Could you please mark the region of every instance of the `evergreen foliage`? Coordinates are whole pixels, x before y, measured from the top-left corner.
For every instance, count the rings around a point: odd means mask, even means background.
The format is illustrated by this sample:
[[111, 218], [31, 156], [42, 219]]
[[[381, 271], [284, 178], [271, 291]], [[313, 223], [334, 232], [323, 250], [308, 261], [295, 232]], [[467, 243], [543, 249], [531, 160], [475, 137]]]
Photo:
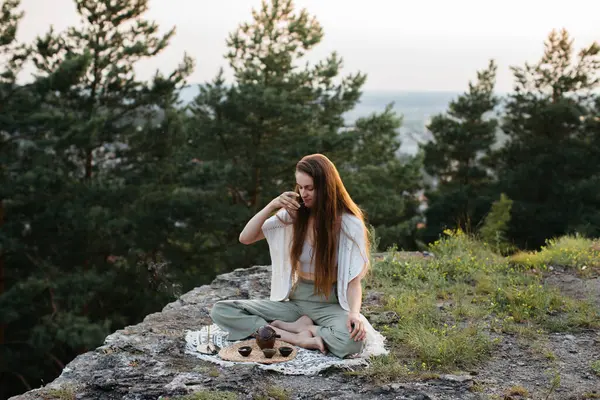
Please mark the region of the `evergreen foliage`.
[[536, 247], [544, 244], [546, 238], [577, 232], [596, 237], [600, 235], [600, 193], [598, 186], [600, 175], [600, 149], [598, 142], [599, 96], [597, 90], [600, 79], [600, 45], [595, 42], [579, 51], [576, 56], [573, 42], [567, 31], [552, 31], [546, 42], [544, 54], [536, 64], [512, 68], [515, 77], [514, 92], [508, 96], [502, 129], [510, 138], [495, 156], [499, 189], [514, 201], [509, 235], [521, 247]]
[[424, 157], [425, 171], [436, 179], [437, 185], [428, 191], [429, 206], [427, 210], [427, 228], [424, 234], [426, 241], [434, 240], [441, 231], [446, 228], [458, 227], [467, 232], [472, 232], [484, 216], [491, 202], [487, 192], [493, 177], [487, 165], [487, 160], [492, 148], [496, 141], [498, 121], [492, 114], [500, 102], [494, 91], [497, 67], [492, 59], [487, 68], [477, 73], [477, 81], [469, 84], [469, 90], [450, 103], [448, 113], [434, 116], [428, 127], [434, 139], [422, 146]]

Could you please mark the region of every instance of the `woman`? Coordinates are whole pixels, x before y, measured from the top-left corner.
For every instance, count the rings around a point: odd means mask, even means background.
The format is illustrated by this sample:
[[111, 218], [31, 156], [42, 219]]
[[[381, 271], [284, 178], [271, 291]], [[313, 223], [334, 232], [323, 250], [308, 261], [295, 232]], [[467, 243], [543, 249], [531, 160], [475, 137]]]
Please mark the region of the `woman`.
[[333, 163], [324, 155], [314, 154], [305, 157], [297, 163], [295, 176], [297, 184], [294, 192], [286, 192], [274, 199], [251, 219], [240, 234], [240, 242], [248, 245], [266, 237], [269, 246], [272, 263], [271, 300], [230, 300], [217, 302], [210, 313], [214, 322], [229, 333], [229, 340], [240, 340], [248, 337], [260, 327], [269, 324], [280, 335], [282, 340], [301, 347], [319, 350], [324, 353], [328, 351], [341, 358], [361, 351], [367, 327], [372, 328], [360, 313], [362, 294], [361, 281], [369, 267], [369, 242], [362, 212], [349, 196]]

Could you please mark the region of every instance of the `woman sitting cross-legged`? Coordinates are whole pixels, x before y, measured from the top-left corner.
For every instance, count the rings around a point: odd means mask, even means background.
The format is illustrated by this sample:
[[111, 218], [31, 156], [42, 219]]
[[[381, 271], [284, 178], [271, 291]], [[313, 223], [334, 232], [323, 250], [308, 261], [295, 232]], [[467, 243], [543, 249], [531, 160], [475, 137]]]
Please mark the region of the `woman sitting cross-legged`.
[[271, 300], [229, 300], [216, 302], [211, 312], [212, 320], [229, 334], [229, 340], [240, 340], [250, 337], [260, 326], [269, 325], [280, 335], [282, 340], [300, 347], [319, 350], [324, 353], [328, 351], [341, 358], [361, 352], [366, 336], [366, 328], [372, 328], [360, 313], [362, 293], [361, 281], [369, 267], [369, 243], [363, 213], [349, 196], [333, 163], [325, 155], [315, 154], [305, 157], [297, 163], [295, 174], [297, 184], [295, 191], [286, 192], [274, 199], [251, 219], [240, 234], [240, 241], [246, 245], [267, 238], [272, 263]]

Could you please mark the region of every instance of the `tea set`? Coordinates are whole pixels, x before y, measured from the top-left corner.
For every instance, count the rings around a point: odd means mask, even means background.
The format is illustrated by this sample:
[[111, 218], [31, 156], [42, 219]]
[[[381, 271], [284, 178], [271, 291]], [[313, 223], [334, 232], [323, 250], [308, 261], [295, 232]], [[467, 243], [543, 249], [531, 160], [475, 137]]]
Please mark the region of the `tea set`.
[[[262, 326], [254, 333], [252, 335], [256, 340], [257, 345], [262, 351], [265, 357], [269, 359], [273, 357], [278, 352], [284, 357], [288, 357], [293, 352], [293, 348], [288, 346], [282, 346], [277, 349], [279, 350], [274, 349], [276, 339], [281, 337], [274, 329], [269, 326]], [[239, 354], [244, 357], [248, 357], [252, 351], [252, 346], [243, 346], [238, 349]]]

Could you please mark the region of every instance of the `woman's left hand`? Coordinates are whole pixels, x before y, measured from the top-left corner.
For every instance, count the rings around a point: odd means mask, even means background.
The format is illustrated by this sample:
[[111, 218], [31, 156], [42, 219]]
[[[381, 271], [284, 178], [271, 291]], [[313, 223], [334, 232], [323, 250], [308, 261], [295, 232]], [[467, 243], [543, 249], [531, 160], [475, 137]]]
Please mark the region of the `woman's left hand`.
[[349, 312], [347, 322], [347, 327], [350, 334], [350, 337], [356, 341], [360, 341], [364, 340], [366, 336], [366, 332], [365, 327], [362, 321], [360, 313], [356, 312]]

